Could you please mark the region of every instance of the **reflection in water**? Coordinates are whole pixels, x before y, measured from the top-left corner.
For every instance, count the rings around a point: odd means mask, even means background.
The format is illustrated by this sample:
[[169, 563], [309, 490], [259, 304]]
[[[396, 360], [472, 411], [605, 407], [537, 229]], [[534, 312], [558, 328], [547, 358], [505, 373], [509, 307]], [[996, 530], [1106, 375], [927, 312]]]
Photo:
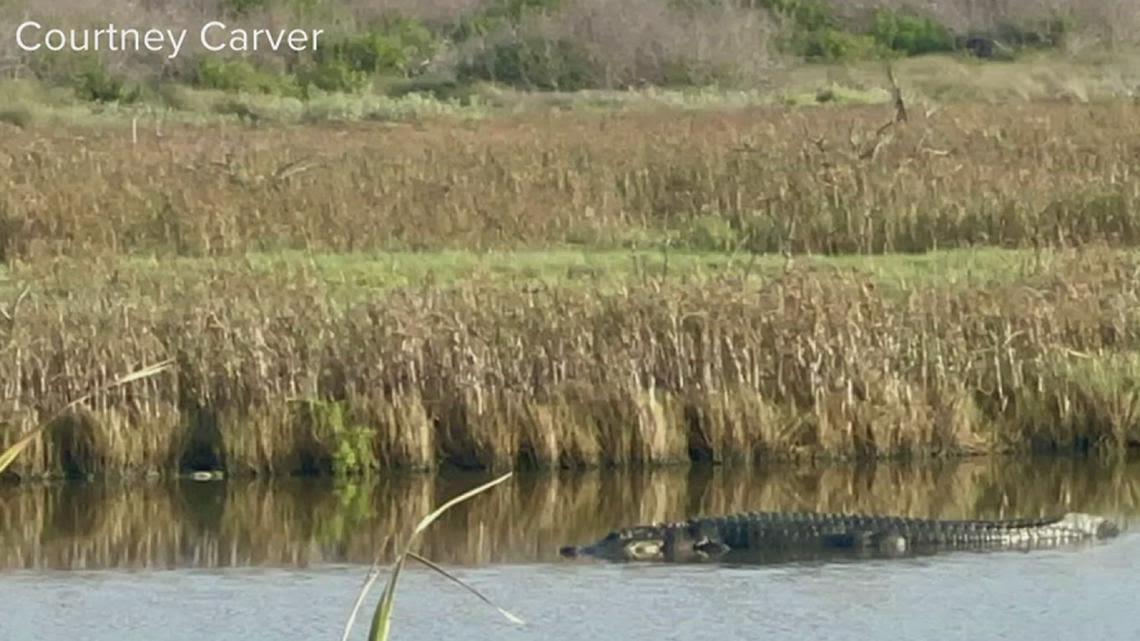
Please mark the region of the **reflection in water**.
[[[903, 466], [800, 468], [793, 467], [664, 469], [637, 473], [596, 473], [522, 476], [450, 512], [427, 533], [422, 548], [428, 557], [449, 564], [554, 561], [560, 544], [589, 542], [619, 525], [755, 509], [885, 513], [934, 518], [1006, 518], [1044, 516], [1073, 510], [1098, 513], [1122, 520], [1140, 512], [1140, 462], [1105, 465], [1073, 460], [1026, 462], [992, 459]], [[299, 566], [332, 562], [369, 563], [378, 552], [390, 557], [394, 544], [405, 539], [415, 521], [440, 501], [481, 481], [483, 477], [407, 476], [338, 486], [314, 481], [31, 485], [0, 488], [0, 568], [85, 568]]]

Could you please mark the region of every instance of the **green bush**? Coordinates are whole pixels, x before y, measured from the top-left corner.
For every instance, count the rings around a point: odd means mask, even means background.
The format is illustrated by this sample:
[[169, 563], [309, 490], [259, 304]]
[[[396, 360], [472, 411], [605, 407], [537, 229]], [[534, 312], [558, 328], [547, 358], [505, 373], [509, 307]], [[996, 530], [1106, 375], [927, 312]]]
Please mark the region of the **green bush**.
[[885, 56], [890, 52], [882, 47], [873, 36], [852, 33], [834, 28], [829, 28], [804, 34], [799, 53], [809, 59], [833, 61], [847, 61], [879, 58]]
[[505, 25], [517, 25], [529, 14], [555, 11], [561, 7], [562, 0], [489, 0], [483, 7], [469, 15], [462, 17], [450, 37], [460, 43], [473, 37], [483, 36], [493, 33]]
[[790, 19], [794, 28], [779, 37], [777, 46], [787, 53], [810, 59], [834, 61], [856, 60], [883, 56], [888, 51], [872, 35], [854, 33], [843, 28], [834, 14], [831, 5], [825, 0], [757, 0], [757, 5], [776, 15]]
[[177, 111], [198, 112], [207, 110], [209, 106], [202, 94], [191, 89], [185, 85], [177, 82], [163, 82], [156, 85], [153, 90], [153, 98], [157, 104]]
[[310, 96], [312, 87], [327, 92], [357, 93], [367, 88], [371, 82], [371, 74], [365, 71], [354, 69], [348, 61], [332, 58], [327, 58], [299, 68], [296, 74], [298, 83], [306, 97]]
[[142, 95], [142, 88], [140, 84], [129, 79], [126, 75], [113, 72], [107, 68], [102, 58], [96, 54], [64, 53], [47, 53], [33, 58], [30, 66], [37, 78], [50, 83], [71, 88], [79, 99], [98, 102], [107, 102], [130, 103], [137, 101]]
[[314, 435], [327, 452], [328, 460], [322, 466], [327, 465], [333, 476], [340, 478], [347, 476], [366, 474], [376, 469], [378, 462], [372, 447], [375, 437], [375, 431], [368, 427], [354, 422], [344, 402], [313, 400], [309, 402], [309, 413], [308, 420]]
[[221, 58], [216, 56], [203, 56], [197, 60], [193, 83], [201, 87], [231, 92], [240, 92], [295, 96], [300, 93], [294, 77], [284, 74], [279, 74], [263, 70], [246, 60]]
[[563, 39], [550, 41], [539, 38], [528, 38], [501, 43], [485, 50], [472, 59], [461, 64], [458, 70], [460, 81], [483, 80], [499, 82], [523, 89], [540, 90], [573, 91], [603, 86], [605, 74], [598, 62], [576, 43]]
[[369, 87], [375, 76], [398, 76], [406, 78], [416, 75], [426, 62], [430, 61], [439, 50], [440, 42], [430, 30], [417, 20], [393, 16], [388, 16], [373, 24], [364, 32], [342, 35], [333, 39], [314, 53], [313, 57], [293, 65], [298, 82], [306, 96], [314, 88], [329, 92], [357, 93]]
[[416, 78], [404, 80], [394, 83], [387, 88], [386, 95], [393, 98], [399, 98], [413, 94], [419, 94], [433, 97], [438, 100], [457, 100], [463, 102], [468, 101], [472, 94], [472, 87], [460, 82], [453, 78], [436, 76], [423, 76]]
[[716, 63], [685, 58], [673, 58], [665, 61], [663, 71], [662, 85], [668, 87], [695, 87], [715, 85], [732, 85], [739, 77], [739, 70], [730, 63]]
[[826, 0], [758, 0], [757, 5], [774, 14], [791, 18], [798, 29], [809, 32], [822, 31], [834, 27], [836, 23], [831, 6]]
[[33, 122], [34, 118], [34, 114], [28, 107], [21, 105], [17, 105], [4, 108], [0, 108], [0, 123], [5, 123], [23, 129], [29, 127]]
[[1073, 30], [1075, 26], [1071, 17], [1059, 13], [1051, 16], [1027, 21], [1023, 23], [1017, 23], [1005, 22], [998, 24], [994, 32], [994, 37], [1001, 42], [1016, 48], [1057, 48], [1063, 45], [1065, 39]]
[[226, 98], [212, 105], [211, 111], [217, 114], [227, 116], [234, 116], [243, 122], [254, 124], [273, 119], [266, 117], [263, 112], [254, 108], [246, 99], [236, 98]]
[[398, 74], [404, 76], [414, 75], [423, 62], [431, 60], [439, 49], [440, 43], [436, 36], [418, 20], [400, 17], [386, 17], [363, 32], [343, 36], [328, 43], [315, 52], [316, 65], [339, 71], [339, 64], [348, 70], [370, 74]]
[[873, 25], [870, 35], [881, 47], [902, 53], [909, 56], [940, 52], [948, 52], [954, 50], [954, 37], [946, 27], [930, 19], [884, 9], [875, 12]]
[[77, 73], [74, 79], [75, 88], [78, 96], [82, 99], [97, 102], [106, 102], [129, 103], [136, 102], [141, 96], [141, 87], [137, 84], [131, 82], [123, 76], [111, 72], [102, 64], [92, 60], [90, 64], [84, 65]]

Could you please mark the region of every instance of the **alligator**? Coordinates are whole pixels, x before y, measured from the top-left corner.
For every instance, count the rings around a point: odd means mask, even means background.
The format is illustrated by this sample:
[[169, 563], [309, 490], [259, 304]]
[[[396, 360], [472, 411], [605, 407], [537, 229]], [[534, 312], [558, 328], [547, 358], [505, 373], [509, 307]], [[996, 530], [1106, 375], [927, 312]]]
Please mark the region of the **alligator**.
[[634, 526], [615, 530], [592, 545], [563, 547], [560, 552], [565, 558], [588, 557], [620, 561], [700, 561], [726, 558], [731, 552], [759, 558], [766, 555], [783, 558], [815, 557], [826, 554], [843, 553], [867, 556], [900, 556], [948, 550], [1026, 550], [1052, 547], [1113, 537], [1119, 533], [1119, 527], [1104, 517], [1078, 513], [1048, 518], [1009, 520], [937, 520], [888, 516], [818, 513], [749, 512], [723, 516], [691, 518], [685, 521]]

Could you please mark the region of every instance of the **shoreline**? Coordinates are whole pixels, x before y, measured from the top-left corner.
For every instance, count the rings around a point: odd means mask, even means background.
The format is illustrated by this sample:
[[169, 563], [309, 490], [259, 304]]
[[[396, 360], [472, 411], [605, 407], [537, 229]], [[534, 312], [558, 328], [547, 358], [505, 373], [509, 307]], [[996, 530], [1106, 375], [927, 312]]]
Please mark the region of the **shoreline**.
[[[590, 541], [623, 524], [673, 521], [701, 514], [719, 514], [751, 510], [846, 512], [946, 519], [992, 519], [1047, 516], [1066, 511], [1083, 511], [1114, 517], [1135, 527], [1140, 510], [1134, 499], [1140, 489], [1140, 465], [1040, 461], [973, 460], [929, 464], [794, 468], [627, 471], [556, 474], [519, 474], [506, 485], [503, 497], [488, 496], [459, 507], [441, 524], [425, 533], [424, 547], [435, 561], [466, 565], [497, 561], [514, 563], [559, 562], [558, 547], [568, 541]], [[0, 515], [0, 539], [10, 532], [15, 540], [0, 553], [0, 568], [55, 568], [196, 567], [283, 566], [331, 563], [371, 563], [379, 549], [391, 559], [390, 536], [406, 536], [418, 516], [444, 496], [487, 479], [486, 475], [452, 477], [387, 477], [344, 483], [298, 479], [212, 483], [91, 483], [0, 485], [0, 495], [8, 511]], [[484, 524], [482, 528], [466, 526], [473, 518]]]

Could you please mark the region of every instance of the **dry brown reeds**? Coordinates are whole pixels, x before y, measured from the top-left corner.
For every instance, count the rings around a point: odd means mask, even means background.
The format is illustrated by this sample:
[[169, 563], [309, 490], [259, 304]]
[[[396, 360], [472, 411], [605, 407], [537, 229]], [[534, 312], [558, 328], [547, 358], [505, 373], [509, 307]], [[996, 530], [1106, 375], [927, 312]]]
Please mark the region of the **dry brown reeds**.
[[[473, 125], [438, 122], [415, 128], [234, 129], [224, 144], [196, 129], [172, 129], [128, 145], [119, 131], [16, 132], [0, 154], [0, 247], [9, 266], [0, 294], [0, 446], [76, 397], [139, 363], [176, 359], [175, 374], [110, 392], [54, 429], [12, 468], [22, 476], [150, 473], [223, 468], [232, 474], [363, 473], [380, 468], [597, 466], [779, 458], [917, 456], [1041, 448], [1119, 451], [1140, 441], [1137, 257], [1123, 250], [1140, 242], [1133, 139], [1138, 132], [1135, 105], [950, 106], [936, 112], [914, 103], [904, 123], [888, 108], [765, 109], [732, 113], [524, 116]], [[816, 269], [791, 260], [780, 275], [759, 277], [748, 267], [707, 277], [651, 270], [590, 284], [467, 279], [378, 288], [346, 271], [333, 282], [295, 258], [268, 272], [242, 260], [193, 258], [141, 268], [137, 254], [196, 257], [293, 248], [336, 251], [447, 247], [550, 247], [572, 242], [714, 249], [741, 256], [751, 252], [867, 254], [977, 245], [1037, 248], [1021, 274], [949, 285], [928, 279], [903, 288], [857, 272]]]
[[444, 123], [402, 127], [233, 128], [223, 131], [170, 127], [158, 133], [142, 123], [139, 145], [131, 146], [129, 131], [13, 131], [0, 155], [0, 260], [85, 252], [140, 252], [189, 256], [234, 254], [288, 248], [338, 252], [451, 247], [504, 248], [560, 243], [670, 245], [713, 250], [873, 254], [983, 245], [1009, 247], [1076, 246], [1094, 241], [1133, 247], [1140, 241], [1135, 164], [1140, 107], [1129, 103], [1074, 105], [955, 105], [936, 110], [913, 103], [909, 122], [885, 128], [893, 112], [883, 107], [801, 109], [774, 107], [727, 113], [620, 113], [521, 117], [471, 125]]
[[[1137, 349], [1140, 344], [1140, 264], [1132, 254], [1092, 250], [1060, 258], [1010, 284], [926, 285], [901, 292], [858, 272], [793, 267], [774, 277], [748, 280], [735, 275], [633, 279], [617, 288], [464, 283], [401, 288], [352, 300], [330, 295], [328, 284], [291, 274], [227, 268], [175, 286], [132, 280], [112, 260], [100, 268], [60, 261], [25, 300], [2, 338], [7, 346], [0, 354], [0, 393], [8, 440], [42, 412], [138, 362], [176, 359], [176, 373], [109, 392], [77, 420], [83, 424], [37, 444], [12, 468], [22, 475], [120, 473], [223, 468], [232, 473], [359, 472], [390, 467], [571, 467], [781, 458], [919, 456], [1041, 448], [1118, 451], [1140, 442]], [[88, 285], [68, 291], [68, 270], [80, 269]]]

